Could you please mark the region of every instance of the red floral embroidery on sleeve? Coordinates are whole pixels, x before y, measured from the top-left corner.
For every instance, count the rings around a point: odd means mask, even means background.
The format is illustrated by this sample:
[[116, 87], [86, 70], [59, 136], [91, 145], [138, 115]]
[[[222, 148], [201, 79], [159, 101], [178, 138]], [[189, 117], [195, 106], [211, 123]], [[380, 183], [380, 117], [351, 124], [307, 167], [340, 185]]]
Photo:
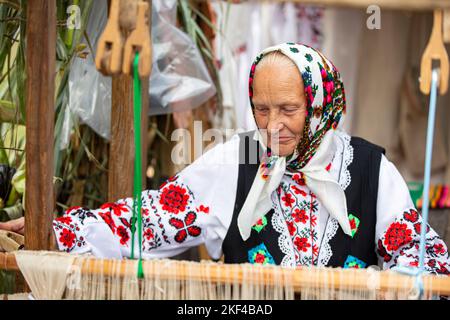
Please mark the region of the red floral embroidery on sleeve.
[[[383, 260], [386, 268], [391, 268], [400, 263], [408, 265], [412, 267], [418, 267], [419, 263], [419, 251], [421, 224], [422, 222], [420, 215], [414, 208], [404, 212], [404, 213], [389, 225], [383, 236], [377, 241], [377, 253]], [[425, 249], [425, 257], [424, 266], [427, 272], [442, 274], [450, 274], [449, 257], [448, 250], [444, 242], [439, 237], [433, 229], [428, 225], [427, 227]]]
[[399, 247], [411, 241], [412, 237], [411, 236], [412, 232], [405, 223], [395, 222], [391, 224], [386, 232], [384, 243], [389, 251], [393, 251], [398, 250]]
[[117, 229], [117, 234], [120, 238], [120, 241], [121, 245], [127, 245], [127, 243], [130, 238], [129, 233], [128, 235], [127, 229], [123, 226], [119, 226]]
[[419, 215], [417, 211], [415, 210], [410, 210], [409, 212], [405, 212], [404, 215], [405, 220], [406, 220], [413, 223], [417, 222], [419, 218]]
[[377, 251], [381, 258], [382, 257], [384, 261], [385, 262], [389, 262], [392, 258], [392, 256], [388, 254], [385, 247], [384, 247], [381, 239], [379, 239], [378, 242]]
[[111, 215], [111, 213], [112, 212], [108, 211], [103, 213], [101, 212], [100, 211], [99, 215], [105, 222], [109, 227], [113, 233], [113, 235], [116, 231], [116, 227], [117, 228], [115, 223]]
[[175, 175], [171, 177], [164, 182], [159, 186], [159, 189], [161, 189], [165, 187], [168, 183], [176, 181], [178, 179], [178, 175]]
[[64, 228], [59, 234], [60, 235], [59, 240], [63, 245], [64, 246], [68, 248], [72, 248], [75, 242], [76, 237], [74, 233], [68, 229]]
[[148, 228], [146, 229], [145, 230], [143, 236], [149, 241], [153, 240], [154, 238], [154, 234], [152, 229]]
[[55, 221], [65, 224], [71, 224], [72, 222], [72, 218], [68, 216], [61, 216], [63, 217], [56, 218]]
[[174, 238], [176, 242], [180, 243], [184, 242], [187, 238], [188, 234], [193, 237], [198, 237], [201, 233], [201, 229], [197, 226], [193, 225], [197, 217], [196, 212], [188, 212], [183, 220], [175, 218], [171, 218], [169, 221], [169, 224], [179, 230], [176, 234]]
[[206, 213], [207, 215], [209, 212], [209, 207], [203, 205], [199, 205], [201, 206], [197, 209], [197, 211]]
[[163, 209], [169, 212], [177, 214], [185, 211], [189, 198], [189, 196], [185, 188], [171, 184], [162, 190], [160, 197], [160, 203]]
[[118, 203], [105, 203], [99, 208], [103, 210], [105, 209], [109, 209], [112, 212], [117, 216], [121, 216], [123, 212], [124, 213], [128, 213], [129, 211], [128, 206], [127, 208], [126, 204]]
[[55, 232], [57, 242], [58, 242], [60, 249], [69, 252], [73, 251], [76, 248], [80, 248], [86, 244], [84, 237], [78, 234], [80, 231], [80, 229], [77, 222], [73, 221], [72, 217], [63, 216], [63, 217], [56, 218], [53, 222], [53, 228]]

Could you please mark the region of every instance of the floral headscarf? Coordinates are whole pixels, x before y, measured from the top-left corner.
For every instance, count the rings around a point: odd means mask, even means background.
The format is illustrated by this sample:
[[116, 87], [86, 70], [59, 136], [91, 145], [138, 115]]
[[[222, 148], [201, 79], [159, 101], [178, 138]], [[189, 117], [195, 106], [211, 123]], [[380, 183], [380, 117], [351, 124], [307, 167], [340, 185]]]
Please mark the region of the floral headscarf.
[[333, 64], [318, 51], [305, 45], [292, 43], [285, 43], [277, 46], [267, 48], [257, 57], [251, 68], [249, 83], [249, 93], [252, 110], [255, 110], [252, 102], [253, 92], [253, 80], [256, 66], [266, 54], [276, 51], [283, 53], [295, 63], [299, 70], [303, 80], [307, 102], [307, 115], [301, 143], [290, 157], [282, 157], [272, 154], [269, 148], [265, 147], [260, 136], [256, 136], [266, 150], [257, 175], [238, 217], [238, 226], [243, 239], [247, 240], [250, 235], [252, 226], [272, 208], [271, 195], [279, 185], [285, 174], [291, 175], [295, 173], [301, 173], [306, 184], [317, 197], [330, 214], [339, 221], [344, 233], [351, 235], [351, 230], [347, 212], [347, 206], [344, 191], [325, 168], [334, 152], [334, 144], [333, 139], [334, 131], [342, 125], [346, 107], [344, 87], [339, 73]]
[[343, 122], [343, 117], [346, 111], [346, 105], [344, 85], [341, 80], [340, 74], [334, 65], [318, 51], [306, 45], [288, 42], [277, 46], [267, 48], [259, 54], [253, 63], [251, 68], [249, 80], [249, 93], [250, 101], [253, 111], [254, 107], [252, 102], [253, 92], [253, 80], [256, 66], [264, 56], [271, 52], [278, 51], [284, 54], [294, 62], [300, 71], [303, 80], [305, 93], [307, 101], [307, 116], [301, 145], [299, 147], [299, 154], [297, 160], [289, 162], [288, 170], [296, 171], [297, 169], [302, 167], [313, 157], [325, 134], [328, 130], [339, 128]]

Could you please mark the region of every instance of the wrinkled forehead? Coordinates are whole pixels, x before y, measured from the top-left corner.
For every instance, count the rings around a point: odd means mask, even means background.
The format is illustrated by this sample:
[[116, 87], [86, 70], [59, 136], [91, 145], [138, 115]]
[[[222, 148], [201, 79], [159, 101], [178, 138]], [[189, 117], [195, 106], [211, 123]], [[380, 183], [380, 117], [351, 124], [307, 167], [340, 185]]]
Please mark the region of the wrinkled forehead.
[[333, 64], [322, 54], [318, 51], [311, 47], [305, 45], [288, 42], [267, 48], [261, 52], [255, 60], [254, 64], [257, 65], [263, 60], [267, 59], [270, 53], [278, 52], [282, 54], [295, 64], [301, 73], [307, 72], [316, 73], [320, 74], [319, 64], [323, 66], [326, 70], [333, 70]]
[[[293, 84], [293, 82], [303, 84], [302, 77], [299, 69], [295, 63], [288, 57], [282, 53], [278, 51], [272, 51], [263, 56], [256, 66], [254, 74], [254, 80], [253, 85], [256, 85], [256, 78], [265, 79], [267, 82], [276, 83], [281, 81], [286, 83]], [[261, 77], [260, 74], [265, 74]]]

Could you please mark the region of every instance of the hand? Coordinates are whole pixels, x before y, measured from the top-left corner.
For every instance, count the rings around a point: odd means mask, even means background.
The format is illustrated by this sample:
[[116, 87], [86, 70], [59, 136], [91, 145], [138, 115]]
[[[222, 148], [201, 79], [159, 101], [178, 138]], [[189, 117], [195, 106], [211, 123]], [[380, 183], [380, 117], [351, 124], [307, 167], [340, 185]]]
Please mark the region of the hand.
[[25, 222], [24, 217], [23, 217], [3, 223], [0, 222], [0, 229], [8, 231], [10, 231], [18, 233], [22, 235], [24, 235], [24, 224]]

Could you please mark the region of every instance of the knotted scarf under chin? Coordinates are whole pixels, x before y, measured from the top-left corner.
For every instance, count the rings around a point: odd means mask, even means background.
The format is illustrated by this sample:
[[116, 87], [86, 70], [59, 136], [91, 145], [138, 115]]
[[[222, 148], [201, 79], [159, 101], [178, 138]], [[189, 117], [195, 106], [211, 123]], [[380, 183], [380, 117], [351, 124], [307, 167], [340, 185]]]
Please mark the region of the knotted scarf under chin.
[[[250, 236], [252, 228], [258, 220], [268, 213], [272, 206], [271, 194], [276, 191], [281, 182], [284, 175], [293, 175], [297, 173], [301, 173], [307, 186], [317, 197], [320, 202], [329, 213], [331, 217], [336, 218], [342, 229], [347, 235], [351, 235], [351, 229], [348, 217], [345, 193], [341, 187], [333, 178], [326, 168], [336, 151], [336, 146], [334, 143], [334, 130], [331, 130], [325, 134], [320, 145], [315, 154], [306, 165], [297, 172], [293, 172], [286, 170], [286, 166], [287, 162], [286, 157], [280, 157], [272, 154], [266, 161], [261, 163], [251, 188], [244, 204], [238, 216], [237, 222], [240, 233], [245, 242]], [[265, 148], [261, 138], [257, 138], [263, 147]]]

